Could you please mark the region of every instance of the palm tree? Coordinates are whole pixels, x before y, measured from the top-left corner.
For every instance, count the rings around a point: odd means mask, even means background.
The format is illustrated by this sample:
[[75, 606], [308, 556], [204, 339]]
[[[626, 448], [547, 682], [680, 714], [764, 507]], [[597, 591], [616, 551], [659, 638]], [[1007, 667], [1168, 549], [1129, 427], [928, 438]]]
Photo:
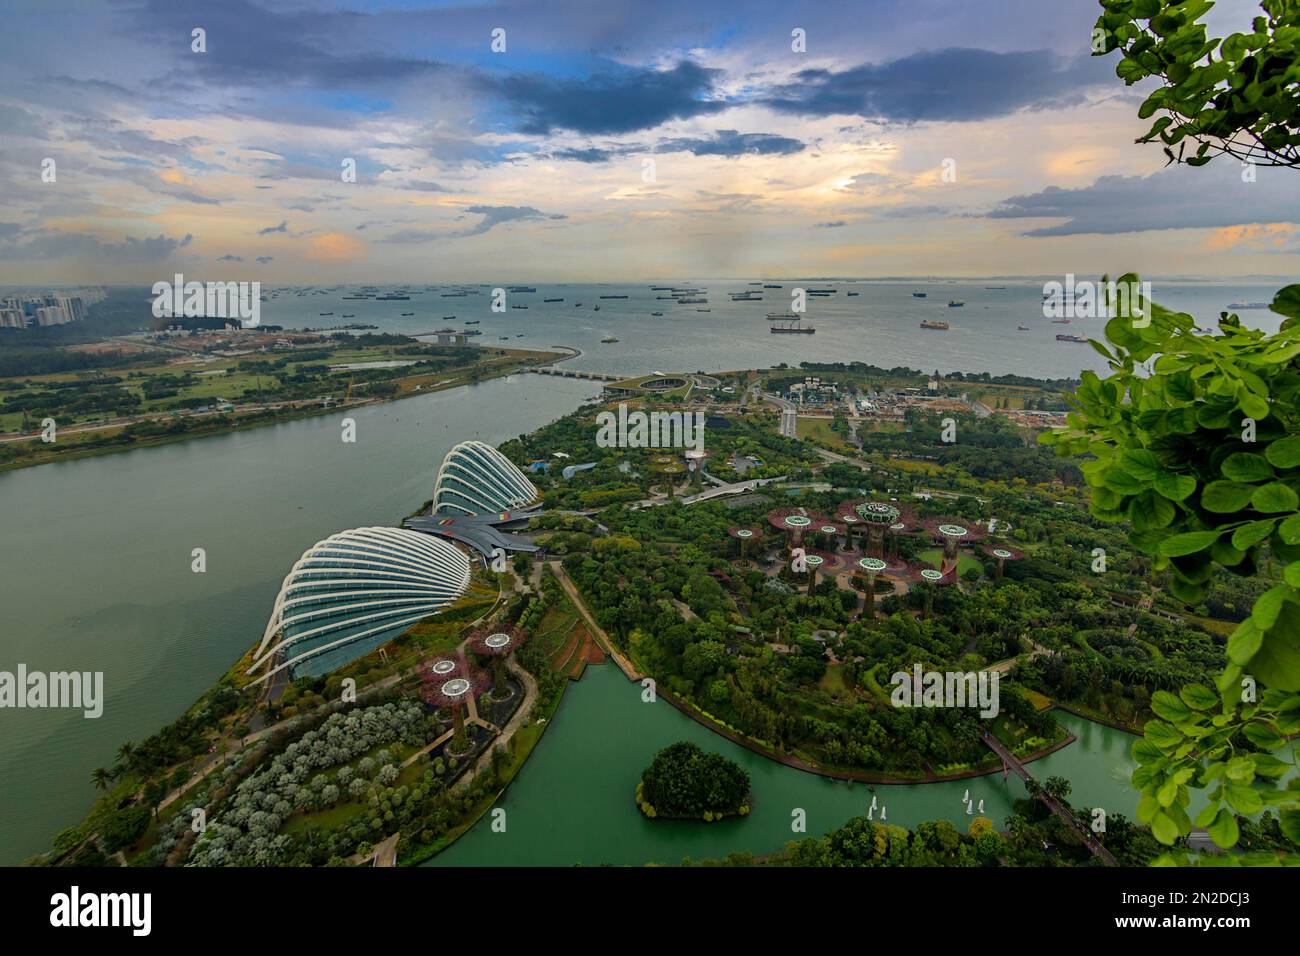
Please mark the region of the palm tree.
[[113, 779], [113, 774], [107, 768], [99, 767], [92, 771], [91, 776], [92, 782], [99, 790], [106, 790]]
[[134, 760], [136, 753], [136, 747], [129, 740], [120, 746], [116, 754], [117, 760], [129, 766]]

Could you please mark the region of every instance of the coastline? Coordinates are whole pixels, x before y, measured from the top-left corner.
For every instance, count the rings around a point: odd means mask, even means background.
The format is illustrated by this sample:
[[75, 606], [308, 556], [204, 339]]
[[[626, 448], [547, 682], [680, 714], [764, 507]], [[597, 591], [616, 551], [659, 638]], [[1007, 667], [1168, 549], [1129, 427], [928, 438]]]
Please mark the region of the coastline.
[[[485, 370], [472, 379], [465, 377], [384, 397], [374, 397], [331, 405], [327, 407], [313, 406], [287, 410], [284, 414], [265, 415], [255, 410], [242, 417], [237, 415], [210, 428], [203, 427], [176, 434], [145, 436], [129, 443], [80, 448], [0, 464], [0, 474], [48, 464], [98, 457], [127, 451], [207, 438], [245, 430], [332, 414], [345, 410], [398, 402], [405, 399], [440, 392], [526, 371], [536, 365], [554, 364], [583, 354], [575, 348], [568, 354], [547, 350], [511, 349], [505, 350], [508, 356], [522, 360], [522, 364], [498, 369]], [[120, 426], [123, 430], [131, 425], [158, 419], [143, 419]], [[437, 376], [422, 375], [409, 378], [433, 378]], [[39, 441], [38, 436], [32, 435], [27, 440]], [[571, 348], [561, 346], [551, 348]]]

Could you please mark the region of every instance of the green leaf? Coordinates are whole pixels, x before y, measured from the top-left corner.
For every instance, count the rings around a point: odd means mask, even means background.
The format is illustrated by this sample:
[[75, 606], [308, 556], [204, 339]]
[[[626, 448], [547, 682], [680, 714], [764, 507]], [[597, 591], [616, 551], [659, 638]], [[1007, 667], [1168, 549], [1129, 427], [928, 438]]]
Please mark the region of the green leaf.
[[1300, 318], [1300, 284], [1293, 284], [1283, 288], [1277, 292], [1270, 306], [1273, 312], [1292, 318]]
[[1264, 399], [1243, 389], [1238, 394], [1238, 405], [1247, 416], [1259, 420], [1267, 417], [1270, 409], [1269, 403]]
[[1251, 722], [1242, 729], [1244, 734], [1259, 750], [1268, 751], [1277, 749], [1286, 743], [1286, 739], [1268, 726], [1258, 722]]
[[1203, 685], [1196, 683], [1183, 686], [1179, 691], [1179, 696], [1185, 704], [1194, 709], [1200, 711], [1211, 710], [1219, 704], [1219, 695]]
[[1191, 715], [1191, 710], [1179, 697], [1168, 691], [1158, 690], [1151, 697], [1151, 709], [1157, 716], [1176, 724], [1188, 719]]
[[1234, 531], [1231, 541], [1234, 548], [1244, 551], [1266, 538], [1272, 531], [1278, 519], [1264, 519], [1258, 521], [1254, 521], [1238, 528]]
[[1175, 502], [1182, 502], [1196, 490], [1197, 484], [1193, 477], [1184, 475], [1164, 474], [1155, 479], [1154, 486], [1156, 491], [1163, 496]]
[[1276, 622], [1285, 602], [1290, 594], [1289, 588], [1283, 585], [1279, 585], [1272, 588], [1259, 597], [1252, 609], [1251, 618], [1260, 629], [1266, 631], [1273, 627]]
[[1158, 841], [1166, 845], [1172, 845], [1179, 835], [1178, 827], [1170, 817], [1163, 812], [1157, 812], [1151, 821], [1152, 832]]
[[1132, 495], [1140, 493], [1144, 488], [1144, 484], [1119, 467], [1111, 467], [1103, 470], [1099, 477], [1104, 487], [1124, 495]]
[[1273, 482], [1258, 488], [1250, 498], [1251, 505], [1258, 511], [1268, 514], [1296, 511], [1300, 504], [1300, 497], [1288, 486], [1279, 482]]
[[1284, 809], [1279, 812], [1279, 823], [1282, 831], [1292, 843], [1300, 845], [1300, 809]]
[[1250, 618], [1239, 624], [1229, 637], [1226, 649], [1229, 659], [1238, 664], [1244, 665], [1248, 663], [1258, 651], [1263, 641], [1263, 632]]
[[1300, 589], [1300, 561], [1294, 561], [1287, 566], [1284, 573], [1284, 580], [1294, 588]]
[[1193, 554], [1210, 547], [1221, 535], [1222, 531], [1197, 531], [1178, 534], [1165, 539], [1161, 544], [1159, 551], [1162, 556], [1175, 557]]
[[[1143, 482], [1154, 480], [1161, 470], [1159, 461], [1153, 453], [1144, 449], [1129, 449], [1122, 452], [1119, 458], [1119, 465], [1126, 473]], [[1268, 477], [1272, 477], [1271, 469]]]
[[1207, 485], [1201, 494], [1200, 503], [1206, 510], [1221, 514], [1233, 514], [1244, 509], [1251, 501], [1258, 486], [1232, 481], [1217, 480]]
[[1263, 808], [1263, 801], [1259, 793], [1249, 786], [1230, 782], [1225, 785], [1225, 795], [1228, 803], [1239, 813], [1250, 815], [1260, 812]]
[[1216, 845], [1224, 849], [1230, 848], [1236, 844], [1239, 838], [1239, 828], [1233, 813], [1225, 807], [1220, 809], [1213, 822], [1206, 828], [1209, 835]]
[[1275, 477], [1273, 469], [1263, 455], [1239, 452], [1228, 455], [1222, 464], [1221, 471], [1224, 477], [1234, 481], [1251, 483], [1271, 480]]
[[1300, 435], [1293, 435], [1271, 443], [1265, 452], [1265, 456], [1270, 463], [1278, 468], [1286, 469], [1300, 466]]
[[1165, 498], [1149, 490], [1131, 499], [1128, 511], [1129, 518], [1136, 530], [1141, 531], [1166, 527], [1172, 523], [1176, 514], [1174, 506]]
[[1147, 721], [1143, 731], [1144, 738], [1164, 751], [1177, 746], [1183, 739], [1183, 734], [1170, 724], [1157, 720]]
[[1284, 543], [1289, 545], [1300, 544], [1300, 515], [1296, 515], [1283, 520], [1281, 524], [1278, 528], [1278, 533]]

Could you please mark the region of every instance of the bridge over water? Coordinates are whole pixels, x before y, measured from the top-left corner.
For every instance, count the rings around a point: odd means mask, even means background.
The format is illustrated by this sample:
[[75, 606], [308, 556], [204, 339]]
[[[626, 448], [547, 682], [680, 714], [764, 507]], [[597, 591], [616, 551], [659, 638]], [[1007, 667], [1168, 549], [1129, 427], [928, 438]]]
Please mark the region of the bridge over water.
[[554, 366], [542, 366], [526, 369], [525, 371], [543, 375], [551, 375], [563, 377], [611, 382], [619, 381], [627, 377], [608, 373], [562, 368]]
[[[1083, 824], [1061, 801], [1039, 788], [1038, 797], [1049, 809], [1078, 833], [1084, 844], [1092, 854], [1109, 866], [1117, 866], [1118, 862], [1112, 853], [1104, 847], [1088, 827]], [[995, 737], [986, 730], [982, 735], [982, 741], [1002, 759], [1005, 769], [1015, 773], [1026, 785], [1035, 780], [1020, 760], [1016, 757]]]

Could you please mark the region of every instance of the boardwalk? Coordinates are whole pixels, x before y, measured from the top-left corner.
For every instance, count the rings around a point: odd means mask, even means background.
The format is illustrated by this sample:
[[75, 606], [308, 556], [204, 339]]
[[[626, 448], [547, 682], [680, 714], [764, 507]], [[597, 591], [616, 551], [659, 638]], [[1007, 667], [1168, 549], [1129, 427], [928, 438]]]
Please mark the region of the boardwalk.
[[[1044, 791], [1040, 790], [1038, 797], [1055, 814], [1074, 829], [1090, 852], [1109, 866], [1117, 866], [1118, 862], [1111, 852], [1100, 843], [1095, 836], [1063, 803]], [[1001, 758], [1005, 766], [1011, 769], [1023, 781], [1028, 785], [1034, 779], [1018, 758], [1011, 754], [1001, 742], [987, 731], [982, 734], [982, 741]]]

